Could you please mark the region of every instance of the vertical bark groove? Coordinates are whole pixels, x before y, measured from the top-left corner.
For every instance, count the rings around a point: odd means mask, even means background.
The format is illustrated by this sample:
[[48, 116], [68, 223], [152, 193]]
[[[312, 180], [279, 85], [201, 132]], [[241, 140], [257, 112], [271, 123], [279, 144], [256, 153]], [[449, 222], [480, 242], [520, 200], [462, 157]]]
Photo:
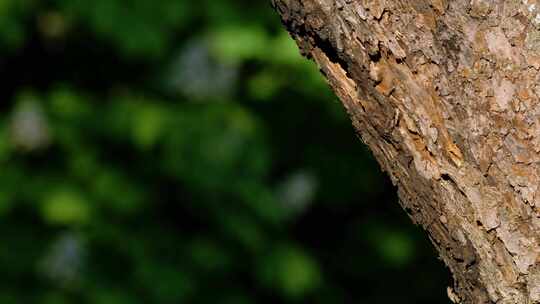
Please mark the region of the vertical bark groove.
[[455, 286], [449, 290], [449, 298], [456, 303], [540, 303], [540, 155], [540, 68], [540, 1], [530, 0], [273, 0], [273, 4], [304, 55], [314, 59], [349, 113], [353, 124], [380, 164], [398, 188], [401, 205], [407, 210], [414, 222], [423, 226], [455, 279]]

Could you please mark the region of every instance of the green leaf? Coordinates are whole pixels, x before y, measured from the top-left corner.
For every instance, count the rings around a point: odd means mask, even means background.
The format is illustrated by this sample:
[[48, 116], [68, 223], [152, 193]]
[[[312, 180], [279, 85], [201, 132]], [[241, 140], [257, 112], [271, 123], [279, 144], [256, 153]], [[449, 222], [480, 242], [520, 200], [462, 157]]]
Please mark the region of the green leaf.
[[246, 60], [260, 58], [266, 56], [265, 51], [269, 45], [269, 41], [266, 32], [258, 26], [253, 25], [249, 26], [231, 26], [218, 29], [210, 35], [210, 45], [212, 53], [218, 58], [225, 62], [232, 63], [239, 63]]
[[290, 35], [285, 31], [280, 31], [280, 34], [274, 38], [272, 40], [269, 45], [268, 52], [266, 57], [271, 62], [275, 64], [286, 64], [294, 66], [300, 66], [304, 65], [309, 64], [309, 61], [302, 57], [298, 47]]
[[315, 260], [308, 255], [302, 250], [289, 245], [275, 249], [273, 254], [269, 256], [262, 266], [261, 278], [266, 285], [271, 288], [276, 288], [281, 291], [284, 295], [290, 298], [297, 299], [302, 297], [315, 290], [322, 282], [321, 274], [318, 266]]
[[61, 118], [74, 119], [84, 119], [86, 115], [90, 114], [92, 110], [92, 106], [90, 102], [85, 98], [79, 95], [68, 89], [63, 88], [55, 90], [50, 94], [49, 99], [51, 112]]
[[90, 218], [91, 209], [89, 203], [82, 193], [73, 188], [63, 187], [65, 188], [60, 188], [53, 191], [46, 196], [42, 204], [42, 215], [45, 220], [51, 224], [70, 225], [87, 223]]
[[136, 110], [132, 119], [132, 129], [134, 141], [137, 146], [144, 150], [151, 148], [156, 144], [160, 136], [162, 135], [168, 116], [164, 109], [156, 105], [140, 104]]
[[412, 239], [408, 234], [396, 231], [388, 231], [378, 236], [378, 240], [375, 244], [378, 251], [381, 257], [388, 263], [395, 266], [402, 266], [407, 264], [411, 261], [415, 254], [415, 250], [414, 243]]

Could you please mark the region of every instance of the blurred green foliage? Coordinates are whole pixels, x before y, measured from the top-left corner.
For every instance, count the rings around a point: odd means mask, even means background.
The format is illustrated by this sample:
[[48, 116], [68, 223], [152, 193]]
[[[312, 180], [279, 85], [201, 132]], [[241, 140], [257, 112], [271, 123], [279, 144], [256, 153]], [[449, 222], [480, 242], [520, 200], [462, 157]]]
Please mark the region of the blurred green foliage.
[[0, 32], [3, 110], [0, 121], [0, 303], [97, 303], [101, 304], [164, 303], [444, 303], [445, 274], [424, 236], [407, 221], [388, 182], [354, 134], [346, 115], [313, 64], [302, 57], [266, 1], [214, 0], [0, 0]]

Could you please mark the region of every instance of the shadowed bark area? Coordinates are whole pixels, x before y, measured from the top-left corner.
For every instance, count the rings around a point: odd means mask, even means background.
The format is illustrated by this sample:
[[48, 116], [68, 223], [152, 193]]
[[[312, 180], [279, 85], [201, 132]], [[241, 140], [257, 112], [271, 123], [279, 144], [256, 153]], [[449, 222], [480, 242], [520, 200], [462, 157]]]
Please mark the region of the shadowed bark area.
[[540, 303], [540, 99], [540, 1], [524, 0], [273, 0], [274, 6], [281, 16], [283, 22], [305, 55], [315, 60], [346, 108], [355, 127], [382, 167], [398, 187], [400, 202], [415, 223], [422, 225], [455, 278], [455, 286], [448, 289], [450, 299], [456, 303]]

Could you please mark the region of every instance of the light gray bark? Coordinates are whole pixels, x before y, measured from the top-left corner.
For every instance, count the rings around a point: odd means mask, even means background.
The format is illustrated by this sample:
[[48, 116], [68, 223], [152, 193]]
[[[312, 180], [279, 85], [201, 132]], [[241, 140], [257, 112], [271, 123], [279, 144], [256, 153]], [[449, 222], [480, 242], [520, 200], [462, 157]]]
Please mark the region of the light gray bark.
[[354, 125], [381, 165], [397, 186], [401, 203], [414, 221], [424, 227], [455, 279], [455, 286], [448, 292], [453, 302], [470, 303], [540, 303], [540, 10], [540, 1], [530, 0], [272, 0], [286, 27], [305, 54], [315, 60], [348, 111]]

